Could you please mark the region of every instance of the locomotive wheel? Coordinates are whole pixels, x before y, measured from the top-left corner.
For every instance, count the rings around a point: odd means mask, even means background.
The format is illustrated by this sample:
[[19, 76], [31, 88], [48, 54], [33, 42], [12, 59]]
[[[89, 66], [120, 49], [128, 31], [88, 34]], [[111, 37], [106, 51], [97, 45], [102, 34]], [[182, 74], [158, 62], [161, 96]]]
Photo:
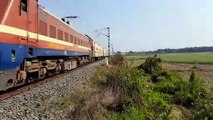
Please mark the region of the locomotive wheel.
[[33, 77], [29, 77], [27, 81], [28, 84], [29, 82], [29, 84], [34, 82], [36, 79]]
[[27, 79], [27, 83], [32, 83], [37, 80], [40, 78], [38, 78], [39, 76], [38, 77], [39, 73], [38, 72], [34, 72], [32, 73], [28, 73], [27, 76], [28, 76]]
[[47, 72], [47, 76], [50, 77], [54, 75], [54, 71], [50, 70], [48, 71]]
[[46, 68], [40, 68], [39, 73], [39, 79], [44, 79], [46, 76], [47, 71]]
[[55, 72], [56, 70], [56, 74], [59, 74], [60, 73], [62, 69], [61, 64], [58, 64], [56, 67]]

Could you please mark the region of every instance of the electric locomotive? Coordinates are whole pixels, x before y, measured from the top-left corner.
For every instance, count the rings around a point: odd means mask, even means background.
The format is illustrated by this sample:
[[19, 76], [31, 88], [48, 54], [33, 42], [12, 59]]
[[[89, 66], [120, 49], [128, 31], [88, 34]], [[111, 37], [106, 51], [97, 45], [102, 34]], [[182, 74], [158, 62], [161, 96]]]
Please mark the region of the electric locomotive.
[[25, 84], [56, 74], [58, 74], [64, 71], [70, 70], [75, 68], [79, 65], [90, 62], [94, 58], [98, 59], [107, 55], [105, 51], [102, 46], [96, 44], [89, 36], [82, 34], [76, 30], [67, 23], [60, 19], [56, 17], [52, 14], [38, 5], [38, 0], [0, 0], [0, 67], [0, 91], [9, 89], [9, 88]]

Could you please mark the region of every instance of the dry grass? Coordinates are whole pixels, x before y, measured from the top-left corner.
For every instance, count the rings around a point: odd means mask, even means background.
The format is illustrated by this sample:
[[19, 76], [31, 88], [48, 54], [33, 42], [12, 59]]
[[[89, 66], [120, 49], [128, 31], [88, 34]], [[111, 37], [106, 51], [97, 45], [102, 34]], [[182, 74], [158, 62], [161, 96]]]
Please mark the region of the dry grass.
[[79, 120], [95, 120], [99, 119], [103, 120], [108, 119], [108, 109], [117, 105], [117, 101], [118, 95], [112, 90], [114, 89], [107, 86], [106, 85], [106, 80], [104, 75], [106, 71], [104, 71], [110, 68], [104, 67], [102, 66], [96, 73], [92, 79], [87, 83], [82, 85], [78, 90], [73, 96], [72, 101], [74, 105], [75, 105], [73, 109], [70, 113], [68, 118], [70, 119]]
[[171, 111], [168, 117], [169, 119], [176, 120], [176, 119], [179, 120], [190, 120], [191, 118], [192, 113], [188, 110], [187, 111], [184, 107], [176, 105], [174, 105], [171, 107]]
[[[186, 107], [179, 106], [174, 104], [170, 105], [169, 98], [168, 100], [155, 91], [152, 91], [151, 86], [149, 90], [147, 87], [147, 81], [143, 75], [143, 80], [145, 84], [138, 82], [134, 81], [140, 76], [141, 78], [141, 72], [138, 77], [134, 69], [129, 69], [125, 67], [122, 69], [118, 67], [114, 66], [109, 68], [105, 66], [100, 66], [95, 74], [92, 79], [87, 82], [82, 84], [71, 97], [69, 102], [67, 103], [66, 99], [62, 102], [65, 108], [72, 104], [72, 109], [68, 114], [67, 119], [78, 120], [106, 120], [112, 118], [117, 119], [118, 118], [123, 119], [127, 117], [132, 119], [132, 117], [139, 118], [136, 116], [147, 113], [154, 118], [163, 114], [168, 115], [168, 118], [189, 119], [193, 116], [190, 110], [184, 108]], [[173, 64], [163, 63], [163, 66], [173, 71], [177, 71], [178, 72], [188, 79], [191, 73], [192, 66], [186, 65]], [[137, 61], [137, 64], [133, 60], [130, 64], [135, 66], [139, 65], [144, 61]], [[134, 90], [139, 90], [140, 89], [144, 89], [141, 91], [140, 96], [144, 96], [142, 101], [139, 101], [139, 92]], [[131, 107], [124, 107], [130, 105], [130, 103], [135, 105]], [[196, 69], [202, 71], [201, 67], [196, 67]], [[116, 71], [122, 71], [119, 75]], [[140, 109], [133, 109], [134, 107], [136, 108], [139, 106]], [[124, 78], [129, 77], [128, 81]], [[163, 103], [159, 105], [154, 103]], [[134, 85], [133, 89], [130, 85]], [[125, 80], [125, 82], [119, 80]], [[144, 117], [143, 115], [139, 117]], [[124, 82], [125, 84], [120, 83]], [[134, 88], [138, 88], [138, 89], [134, 89]]]

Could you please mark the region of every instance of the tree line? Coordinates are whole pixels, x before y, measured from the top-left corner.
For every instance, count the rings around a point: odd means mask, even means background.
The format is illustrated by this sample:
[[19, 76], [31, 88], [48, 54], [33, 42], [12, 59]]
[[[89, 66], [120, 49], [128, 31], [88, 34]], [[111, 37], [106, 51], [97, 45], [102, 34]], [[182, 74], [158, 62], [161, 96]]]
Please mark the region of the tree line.
[[185, 53], [200, 52], [213, 52], [213, 47], [188, 47], [186, 48], [172, 49], [168, 48], [164, 49], [160, 49], [153, 51], [140, 51], [138, 52], [130, 51], [125, 54], [130, 55], [146, 54], [157, 54], [172, 53]]

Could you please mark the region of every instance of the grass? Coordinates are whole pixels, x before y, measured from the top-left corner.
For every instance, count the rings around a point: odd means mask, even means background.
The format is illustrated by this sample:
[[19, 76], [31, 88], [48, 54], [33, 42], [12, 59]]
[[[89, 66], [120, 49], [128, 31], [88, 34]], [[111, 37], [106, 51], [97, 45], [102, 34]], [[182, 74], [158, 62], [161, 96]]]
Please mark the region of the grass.
[[[138, 67], [138, 70], [133, 67], [129, 66], [121, 66], [116, 73], [116, 71], [112, 73], [114, 77], [110, 82], [113, 83], [121, 83], [116, 85], [116, 87], [120, 88], [118, 92], [120, 95], [120, 101], [124, 107], [122, 112], [112, 112], [111, 119], [116, 120], [127, 120], [131, 119], [135, 120], [152, 119], [167, 119], [165, 120], [174, 119], [193, 119], [197, 120], [204, 119], [213, 119], [213, 102], [212, 104], [213, 97], [211, 92], [207, 90], [203, 80], [197, 75], [195, 71], [192, 71], [190, 79], [186, 80], [176, 73], [169, 71], [162, 67], [161, 60], [155, 56], [146, 59], [144, 63]], [[149, 76], [149, 80], [144, 80], [145, 76]]]
[[[96, 119], [111, 120], [145, 120], [157, 119], [174, 120], [179, 119], [184, 120], [193, 119], [197, 120], [204, 119], [213, 119], [213, 97], [211, 92], [206, 89], [202, 79], [193, 71], [189, 79], [185, 80], [181, 75], [168, 70], [162, 66], [160, 59], [155, 56], [145, 60], [145, 62], [138, 67], [131, 66], [124, 61], [119, 61], [122, 56], [119, 55], [114, 59], [112, 67], [100, 66], [91, 79], [83, 84], [82, 88], [80, 89], [69, 98], [56, 101], [55, 104], [59, 109], [69, 111], [66, 118], [79, 120], [83, 119], [98, 120]], [[72, 108], [71, 110], [66, 108]]]
[[[188, 63], [192, 64], [196, 63], [203, 64], [213, 64], [213, 52], [204, 52], [200, 53], [181, 53], [165, 54], [158, 54], [158, 58], [159, 56], [162, 60], [163, 61], [167, 62], [184, 63]], [[144, 59], [150, 56], [154, 56], [151, 54], [148, 55], [134, 56], [127, 56], [127, 60], [128, 59], [132, 60], [130, 59], [137, 60]]]

